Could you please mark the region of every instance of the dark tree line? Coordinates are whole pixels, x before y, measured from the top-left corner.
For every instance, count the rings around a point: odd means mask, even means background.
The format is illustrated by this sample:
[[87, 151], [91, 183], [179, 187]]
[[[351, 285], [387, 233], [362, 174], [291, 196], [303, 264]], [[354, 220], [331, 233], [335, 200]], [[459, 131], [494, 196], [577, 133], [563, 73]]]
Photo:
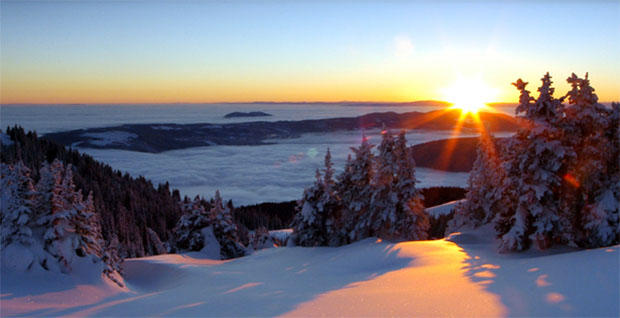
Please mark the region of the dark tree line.
[[466, 189], [458, 187], [453, 187], [441, 186], [439, 187], [420, 188], [420, 192], [424, 197], [423, 201], [423, 205], [427, 208], [443, 204], [449, 202], [459, 200], [464, 198], [466, 193]]
[[117, 238], [120, 244], [119, 251], [122, 257], [136, 257], [157, 254], [158, 246], [157, 239], [164, 242], [169, 240], [172, 230], [182, 213], [179, 203], [181, 199], [178, 191], [171, 191], [167, 183], [156, 186], [142, 176], [134, 178], [97, 161], [90, 156], [37, 136], [35, 132], [25, 132], [22, 127], [8, 127], [5, 133], [15, 142], [11, 145], [3, 145], [0, 155], [1, 163], [14, 164], [20, 161], [31, 170], [31, 176], [36, 182], [40, 178], [39, 171], [44, 162], [52, 163], [56, 159], [72, 166], [76, 189], [86, 193], [92, 192], [96, 211], [100, 214], [103, 237], [107, 242]]
[[260, 228], [265, 228], [269, 230], [274, 230], [287, 228], [290, 224], [296, 212], [295, 208], [298, 202], [294, 201], [278, 202], [269, 202], [252, 205], [237, 207], [233, 213], [236, 223], [245, 227], [249, 230], [256, 230]]
[[[246, 206], [242, 206], [235, 208], [233, 213], [235, 221], [240, 228], [253, 231], [263, 227], [269, 230], [276, 230], [286, 228], [289, 226], [296, 212], [297, 201], [288, 201], [284, 202], [269, 202]], [[441, 186], [437, 187], [420, 188], [420, 192], [424, 196], [423, 204], [426, 208], [465, 198], [466, 189], [458, 187], [447, 187]], [[437, 230], [433, 230], [432, 237], [443, 237], [444, 226], [439, 226]], [[435, 228], [433, 220], [431, 218], [431, 228]]]

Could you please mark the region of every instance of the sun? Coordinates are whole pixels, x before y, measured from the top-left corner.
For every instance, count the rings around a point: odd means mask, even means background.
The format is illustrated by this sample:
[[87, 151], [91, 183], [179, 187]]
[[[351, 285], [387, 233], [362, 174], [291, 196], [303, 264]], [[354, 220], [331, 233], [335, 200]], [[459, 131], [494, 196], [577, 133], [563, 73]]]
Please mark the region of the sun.
[[443, 89], [442, 91], [443, 99], [453, 104], [450, 108], [455, 109], [460, 109], [462, 113], [467, 114], [469, 113], [476, 114], [481, 110], [488, 110], [492, 109], [485, 104], [494, 101], [497, 94], [497, 90], [490, 87], [484, 82], [480, 76], [470, 78], [466, 78], [460, 77], [449, 87]]

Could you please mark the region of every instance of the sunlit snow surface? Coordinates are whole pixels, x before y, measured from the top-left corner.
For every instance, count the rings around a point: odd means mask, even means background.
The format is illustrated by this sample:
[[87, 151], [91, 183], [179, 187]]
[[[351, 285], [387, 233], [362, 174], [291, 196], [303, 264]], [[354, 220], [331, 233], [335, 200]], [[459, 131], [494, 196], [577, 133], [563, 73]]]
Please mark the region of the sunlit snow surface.
[[498, 255], [491, 227], [472, 232], [453, 236], [448, 240], [391, 243], [370, 239], [338, 248], [317, 248], [287, 247], [262, 250], [250, 256], [227, 261], [203, 259], [199, 254], [167, 255], [127, 260], [125, 267], [127, 289], [117, 288], [103, 281], [85, 280], [60, 274], [22, 275], [2, 267], [1, 316], [182, 316], [246, 317], [251, 316], [317, 316], [382, 317], [389, 316], [412, 317], [449, 316], [618, 316], [619, 278], [619, 247], [577, 251], [567, 248]]
[[[322, 167], [326, 149], [330, 146], [337, 171], [341, 170], [352, 146], [358, 146], [364, 132], [375, 145], [380, 142], [379, 131], [349, 131], [324, 134], [308, 134], [296, 139], [272, 140], [275, 144], [260, 146], [218, 146], [184, 149], [155, 154], [106, 149], [79, 149], [99, 160], [134, 176], [142, 175], [152, 180], [155, 184], [169, 182], [171, 187], [181, 190], [182, 195], [211, 197], [218, 188], [226, 199], [232, 199], [235, 205], [240, 205], [271, 201], [275, 202], [299, 199], [304, 189], [314, 181], [314, 170]], [[174, 104], [176, 105], [76, 106], [1, 106], [1, 127], [18, 124], [27, 129], [43, 133], [73, 129], [99, 127], [135, 123], [161, 123], [160, 129], [171, 129], [164, 123], [222, 123], [263, 120], [268, 121], [309, 119], [359, 116], [366, 113], [394, 111], [399, 113], [413, 111], [425, 112], [439, 108], [421, 106], [407, 107], [268, 104], [232, 104], [196, 105]], [[418, 167], [417, 174], [420, 187], [437, 186], [466, 186], [468, 173], [450, 173]], [[407, 136], [410, 144], [454, 137], [450, 131], [412, 131]], [[91, 136], [100, 143], [121, 143], [133, 136], [117, 132]], [[268, 117], [224, 119], [224, 114], [235, 112], [264, 111], [274, 116]], [[510, 114], [513, 109], [505, 108], [500, 110]], [[459, 136], [475, 136], [470, 133]]]

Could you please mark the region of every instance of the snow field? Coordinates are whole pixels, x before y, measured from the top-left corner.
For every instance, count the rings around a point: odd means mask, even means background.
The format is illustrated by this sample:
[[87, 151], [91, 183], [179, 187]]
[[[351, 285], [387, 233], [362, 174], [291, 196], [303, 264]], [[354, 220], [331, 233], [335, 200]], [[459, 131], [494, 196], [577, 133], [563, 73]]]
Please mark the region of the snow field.
[[38, 270], [33, 273], [20, 273], [2, 265], [1, 316], [198, 316], [222, 317], [273, 316], [407, 316], [619, 316], [619, 246], [589, 250], [575, 250], [565, 247], [542, 251], [531, 251], [515, 254], [498, 254], [492, 229], [487, 226], [472, 232], [455, 234], [443, 240], [392, 243], [369, 239], [338, 248], [324, 247], [311, 248], [293, 247], [265, 249], [246, 257], [225, 261], [205, 259], [202, 253], [173, 254], [127, 260], [125, 264], [125, 290], [98, 275], [71, 276]]

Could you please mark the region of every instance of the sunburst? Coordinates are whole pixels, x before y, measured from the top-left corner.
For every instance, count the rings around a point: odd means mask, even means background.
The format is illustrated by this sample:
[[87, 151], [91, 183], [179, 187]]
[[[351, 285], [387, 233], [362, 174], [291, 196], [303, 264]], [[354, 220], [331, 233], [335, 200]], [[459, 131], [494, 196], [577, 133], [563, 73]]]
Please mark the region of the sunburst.
[[460, 109], [463, 114], [476, 114], [481, 110], [488, 110], [492, 109], [485, 104], [493, 101], [497, 94], [497, 90], [486, 85], [480, 76], [471, 78], [466, 78], [460, 77], [449, 87], [442, 89], [443, 99], [453, 104], [450, 108], [455, 109]]

